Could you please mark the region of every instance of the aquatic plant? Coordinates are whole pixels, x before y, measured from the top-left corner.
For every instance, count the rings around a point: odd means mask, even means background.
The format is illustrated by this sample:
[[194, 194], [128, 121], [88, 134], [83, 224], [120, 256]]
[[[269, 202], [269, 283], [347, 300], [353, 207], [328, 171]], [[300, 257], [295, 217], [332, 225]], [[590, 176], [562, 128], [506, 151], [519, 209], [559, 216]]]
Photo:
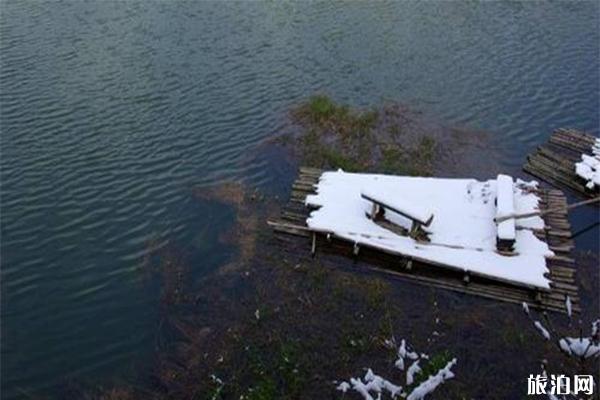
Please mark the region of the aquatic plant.
[[358, 109], [337, 103], [325, 95], [317, 95], [308, 99], [292, 110], [292, 118], [303, 130], [297, 142], [303, 165], [324, 168], [340, 168], [346, 171], [380, 171], [390, 173], [427, 176], [432, 174], [436, 148], [436, 141], [421, 129], [415, 129], [414, 119], [408, 110], [400, 107], [384, 106], [379, 109]]
[[369, 110], [363, 111], [351, 109], [349, 106], [338, 104], [329, 97], [325, 95], [317, 95], [309, 98], [305, 103], [301, 105], [293, 111], [293, 115], [298, 119], [303, 119], [307, 121], [327, 128], [343, 136], [351, 135], [366, 134], [376, 123], [379, 114], [376, 110]]

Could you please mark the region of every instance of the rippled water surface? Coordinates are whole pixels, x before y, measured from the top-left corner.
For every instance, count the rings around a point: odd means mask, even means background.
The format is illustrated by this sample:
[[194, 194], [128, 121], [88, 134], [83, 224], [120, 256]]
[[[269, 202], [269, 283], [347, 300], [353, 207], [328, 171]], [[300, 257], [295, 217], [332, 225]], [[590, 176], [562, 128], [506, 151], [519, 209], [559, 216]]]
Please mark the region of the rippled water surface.
[[[411, 104], [450, 123], [493, 132], [507, 170], [517, 170], [527, 153], [559, 126], [577, 127], [599, 135], [599, 2], [509, 3], [442, 2], [352, 3], [204, 2], [29, 2], [3, 1], [0, 5], [0, 92], [2, 235], [2, 386], [4, 398], [21, 397], [73, 381], [125, 375], [153, 349], [158, 294], [147, 286], [140, 270], [149, 240], [182, 242], [194, 248], [198, 273], [206, 273], [228, 255], [217, 243], [214, 227], [231, 217], [225, 211], [194, 202], [191, 190], [233, 178], [270, 187], [278, 175], [251, 157], [255, 144], [285, 127], [285, 111], [293, 104], [318, 91], [330, 93], [335, 99], [358, 106], [375, 105], [391, 99]], [[594, 216], [593, 212], [577, 216], [581, 220]]]

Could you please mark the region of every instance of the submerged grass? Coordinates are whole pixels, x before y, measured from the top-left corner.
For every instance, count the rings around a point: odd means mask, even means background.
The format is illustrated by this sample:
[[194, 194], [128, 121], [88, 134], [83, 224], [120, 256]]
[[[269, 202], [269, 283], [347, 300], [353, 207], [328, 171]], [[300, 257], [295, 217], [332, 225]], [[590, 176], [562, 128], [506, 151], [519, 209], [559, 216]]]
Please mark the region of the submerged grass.
[[269, 400], [281, 398], [297, 398], [306, 379], [304, 371], [307, 370], [301, 366], [300, 350], [298, 345], [291, 341], [285, 341], [276, 346], [272, 346], [265, 348], [258, 348], [254, 344], [250, 344], [245, 347], [245, 355], [248, 359], [251, 383], [240, 396], [246, 399], [257, 400]]
[[317, 95], [308, 99], [292, 111], [292, 118], [301, 128], [302, 134], [297, 142], [302, 163], [308, 166], [323, 168], [340, 168], [346, 171], [375, 171], [398, 174], [431, 176], [436, 147], [433, 138], [413, 129], [412, 121], [407, 112], [390, 108], [361, 110], [352, 108], [347, 105], [339, 104], [326, 95]]
[[360, 135], [368, 135], [377, 122], [378, 116], [378, 112], [374, 110], [360, 111], [351, 109], [349, 106], [337, 104], [329, 97], [325, 95], [317, 95], [310, 98], [296, 109], [293, 114], [297, 119], [301, 119], [315, 125], [330, 129], [343, 137], [357, 137]]

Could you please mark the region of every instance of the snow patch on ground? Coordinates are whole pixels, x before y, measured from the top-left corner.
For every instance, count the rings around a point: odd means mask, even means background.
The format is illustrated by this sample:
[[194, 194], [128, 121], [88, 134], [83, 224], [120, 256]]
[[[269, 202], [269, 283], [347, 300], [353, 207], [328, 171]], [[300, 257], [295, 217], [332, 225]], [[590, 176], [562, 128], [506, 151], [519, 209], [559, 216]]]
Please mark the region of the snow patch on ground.
[[407, 398], [407, 400], [422, 400], [427, 395], [434, 391], [437, 387], [447, 380], [454, 378], [454, 374], [450, 369], [456, 364], [457, 360], [453, 358], [445, 367], [438, 371], [435, 375], [431, 376], [414, 389], [411, 393]]
[[600, 355], [600, 343], [596, 343], [590, 338], [579, 337], [579, 338], [570, 337], [567, 337], [560, 339], [559, 344], [560, 348], [567, 354], [582, 358], [597, 357]]
[[550, 340], [550, 334], [546, 328], [541, 324], [541, 322], [536, 320], [535, 322], [534, 320], [534, 325], [536, 328], [540, 333], [546, 340]]
[[[423, 372], [419, 365], [420, 360], [430, 358], [425, 354], [419, 355], [417, 352], [410, 350], [406, 341], [402, 339], [400, 344], [397, 348], [398, 359], [395, 364], [397, 368], [401, 362], [402, 367], [399, 369], [403, 370], [405, 361], [410, 360], [414, 360], [406, 372], [406, 388], [403, 392], [403, 387], [395, 384], [384, 378], [376, 374], [369, 368], [363, 378], [350, 378], [349, 382], [343, 381], [336, 386], [336, 390], [346, 393], [350, 389], [360, 394], [364, 400], [381, 400], [384, 393], [388, 393], [392, 399], [400, 397], [409, 400], [422, 400], [427, 395], [435, 391], [438, 386], [455, 376], [451, 369], [455, 366], [457, 362], [456, 358], [446, 364], [446, 366], [438, 370], [435, 374], [428, 377], [418, 385], [411, 390], [409, 387], [414, 383], [416, 375]], [[385, 346], [391, 349], [396, 347], [396, 340], [393, 338], [384, 342]]]

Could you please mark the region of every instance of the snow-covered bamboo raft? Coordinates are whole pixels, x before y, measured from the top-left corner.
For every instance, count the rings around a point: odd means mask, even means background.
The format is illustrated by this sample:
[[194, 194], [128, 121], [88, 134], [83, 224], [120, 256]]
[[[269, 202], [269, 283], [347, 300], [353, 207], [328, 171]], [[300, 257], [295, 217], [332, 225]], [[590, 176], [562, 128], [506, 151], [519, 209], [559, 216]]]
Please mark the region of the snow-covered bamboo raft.
[[529, 155], [523, 169], [529, 173], [554, 185], [565, 186], [584, 196], [591, 197], [597, 197], [600, 190], [600, 139], [586, 133], [570, 129], [557, 129], [551, 136], [548, 143], [538, 147], [535, 152]]
[[[504, 175], [485, 182], [468, 179], [415, 178], [385, 175], [326, 172], [311, 168], [301, 168], [298, 178], [294, 184], [290, 201], [282, 213], [280, 220], [269, 223], [288, 244], [289, 234], [307, 239], [304, 255], [316, 253], [334, 264], [341, 259], [329, 255], [345, 255], [374, 269], [435, 286], [500, 300], [518, 303], [525, 301], [544, 309], [563, 311], [565, 298], [569, 296], [577, 311], [579, 306], [575, 275], [570, 227], [566, 217], [566, 199], [560, 191], [539, 189], [536, 184], [523, 182]], [[544, 215], [518, 219], [501, 217], [539, 210], [558, 210]]]

